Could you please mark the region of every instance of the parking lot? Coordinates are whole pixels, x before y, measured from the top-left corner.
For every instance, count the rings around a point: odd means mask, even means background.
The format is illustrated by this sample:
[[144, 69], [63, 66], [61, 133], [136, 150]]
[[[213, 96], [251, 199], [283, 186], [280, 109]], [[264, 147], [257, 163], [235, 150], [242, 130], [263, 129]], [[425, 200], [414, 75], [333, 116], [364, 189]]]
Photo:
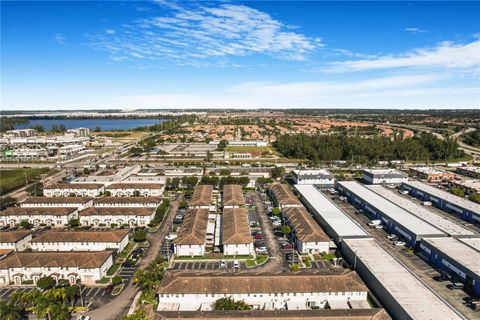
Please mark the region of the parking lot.
[[246, 265], [244, 261], [239, 261], [240, 268], [233, 268], [233, 261], [225, 261], [225, 268], [220, 267], [220, 262], [216, 261], [175, 261], [172, 266], [172, 269], [177, 270], [224, 270], [228, 271], [247, 270]]
[[0, 300], [7, 300], [15, 291], [26, 292], [33, 290], [36, 287], [27, 287], [11, 286], [7, 286], [9, 287], [1, 288], [0, 289]]

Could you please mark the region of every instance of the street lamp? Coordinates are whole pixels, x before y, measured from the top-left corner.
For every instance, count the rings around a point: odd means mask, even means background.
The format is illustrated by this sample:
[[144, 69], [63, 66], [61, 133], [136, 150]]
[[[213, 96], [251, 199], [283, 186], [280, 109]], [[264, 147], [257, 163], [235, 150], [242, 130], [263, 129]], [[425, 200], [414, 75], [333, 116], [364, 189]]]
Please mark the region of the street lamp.
[[72, 284], [78, 286], [79, 290], [80, 297], [81, 303], [82, 308], [84, 305], [82, 293], [83, 291], [81, 284], [77, 283]]

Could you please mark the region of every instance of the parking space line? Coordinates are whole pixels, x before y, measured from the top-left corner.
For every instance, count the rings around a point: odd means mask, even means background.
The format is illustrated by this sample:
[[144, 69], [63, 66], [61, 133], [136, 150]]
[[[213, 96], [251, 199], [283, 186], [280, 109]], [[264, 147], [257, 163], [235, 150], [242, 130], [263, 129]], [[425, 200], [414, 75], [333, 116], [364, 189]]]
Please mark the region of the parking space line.
[[2, 297], [8, 293], [8, 292], [12, 290], [12, 289], [9, 288], [7, 289], [1, 294], [0, 293], [0, 297]]
[[95, 291], [92, 296], [92, 298], [96, 296], [100, 290], [101, 288], [102, 287], [98, 287]]

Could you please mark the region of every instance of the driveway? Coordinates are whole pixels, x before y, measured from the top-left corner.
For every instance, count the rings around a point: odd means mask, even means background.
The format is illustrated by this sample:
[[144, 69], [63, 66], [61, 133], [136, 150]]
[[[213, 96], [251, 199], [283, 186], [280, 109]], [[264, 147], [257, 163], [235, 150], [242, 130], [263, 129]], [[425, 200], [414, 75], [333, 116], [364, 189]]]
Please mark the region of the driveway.
[[[113, 300], [108, 303], [86, 313], [93, 320], [113, 320], [120, 319], [128, 312], [130, 305], [133, 301], [135, 296], [139, 290], [133, 283], [132, 278], [130, 278], [121, 293]], [[155, 233], [151, 233], [146, 236], [150, 244], [139, 263], [138, 268], [143, 268], [155, 259], [159, 254], [162, 244], [164, 238], [168, 233], [173, 222], [174, 217], [177, 210], [179, 201], [181, 201], [181, 197], [175, 201], [170, 202], [170, 207], [159, 228]]]

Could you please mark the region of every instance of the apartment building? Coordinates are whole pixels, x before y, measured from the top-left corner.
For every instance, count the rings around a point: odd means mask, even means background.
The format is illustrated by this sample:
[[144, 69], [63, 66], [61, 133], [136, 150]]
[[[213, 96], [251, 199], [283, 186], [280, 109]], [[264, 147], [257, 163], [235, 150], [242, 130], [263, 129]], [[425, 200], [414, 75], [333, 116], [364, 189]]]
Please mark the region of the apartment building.
[[18, 225], [23, 221], [27, 221], [35, 227], [42, 225], [54, 227], [61, 227], [66, 226], [71, 219], [78, 218], [78, 209], [74, 207], [68, 208], [70, 207], [10, 207], [0, 212], [0, 226], [13, 226]]
[[289, 188], [288, 185], [277, 183], [273, 183], [270, 188], [269, 191], [273, 201], [274, 205], [282, 209], [290, 207], [301, 207], [302, 205], [298, 198], [295, 195]]
[[25, 230], [17, 230], [15, 231], [4, 231], [0, 232], [0, 253], [7, 253], [13, 251], [23, 251], [29, 247], [29, 242], [32, 238], [32, 234], [31, 231]]
[[36, 207], [40, 208], [55, 207], [62, 207], [77, 208], [80, 210], [93, 206], [93, 198], [89, 197], [30, 197], [20, 204], [21, 207]]
[[192, 197], [188, 203], [189, 208], [196, 209], [209, 209], [212, 205], [212, 201], [213, 187], [210, 185], [197, 185], [194, 190]]
[[85, 197], [95, 197], [99, 196], [105, 192], [105, 188], [103, 184], [85, 183], [80, 184], [68, 183], [56, 183], [46, 186], [44, 186], [43, 190], [44, 196], [49, 197], [69, 197], [73, 196], [78, 197], [78, 196]]
[[157, 197], [162, 196], [164, 189], [164, 185], [155, 183], [115, 183], [110, 185], [105, 188], [106, 192], [109, 192], [111, 196], [119, 197], [141, 196], [145, 197], [149, 196], [153, 196]]
[[248, 211], [244, 208], [225, 208], [224, 206], [222, 217], [222, 237], [223, 251], [224, 255], [251, 255], [255, 254], [253, 243], [253, 238], [251, 234], [248, 218]]
[[245, 205], [245, 200], [243, 195], [242, 186], [240, 185], [224, 185], [223, 190], [223, 208], [238, 208]]
[[104, 226], [109, 227], [113, 224], [120, 226], [127, 225], [131, 227], [138, 226], [147, 226], [154, 217], [156, 211], [152, 208], [140, 207], [133, 208], [127, 207], [92, 207], [85, 210], [80, 213], [80, 224], [84, 226], [92, 226], [99, 227]]
[[189, 209], [186, 211], [182, 225], [178, 232], [177, 237], [174, 241], [174, 252], [176, 256], [203, 256], [205, 252], [206, 242], [206, 236], [209, 217], [209, 210], [204, 208], [200, 209]]
[[162, 197], [155, 197], [151, 196], [145, 197], [116, 197], [109, 196], [105, 197], [94, 199], [93, 207], [129, 207], [133, 208], [136, 207], [157, 208], [161, 203], [163, 199]]
[[430, 182], [439, 182], [447, 180], [451, 180], [455, 177], [454, 173], [441, 170], [430, 167], [411, 167], [409, 170], [411, 175], [416, 178]]

